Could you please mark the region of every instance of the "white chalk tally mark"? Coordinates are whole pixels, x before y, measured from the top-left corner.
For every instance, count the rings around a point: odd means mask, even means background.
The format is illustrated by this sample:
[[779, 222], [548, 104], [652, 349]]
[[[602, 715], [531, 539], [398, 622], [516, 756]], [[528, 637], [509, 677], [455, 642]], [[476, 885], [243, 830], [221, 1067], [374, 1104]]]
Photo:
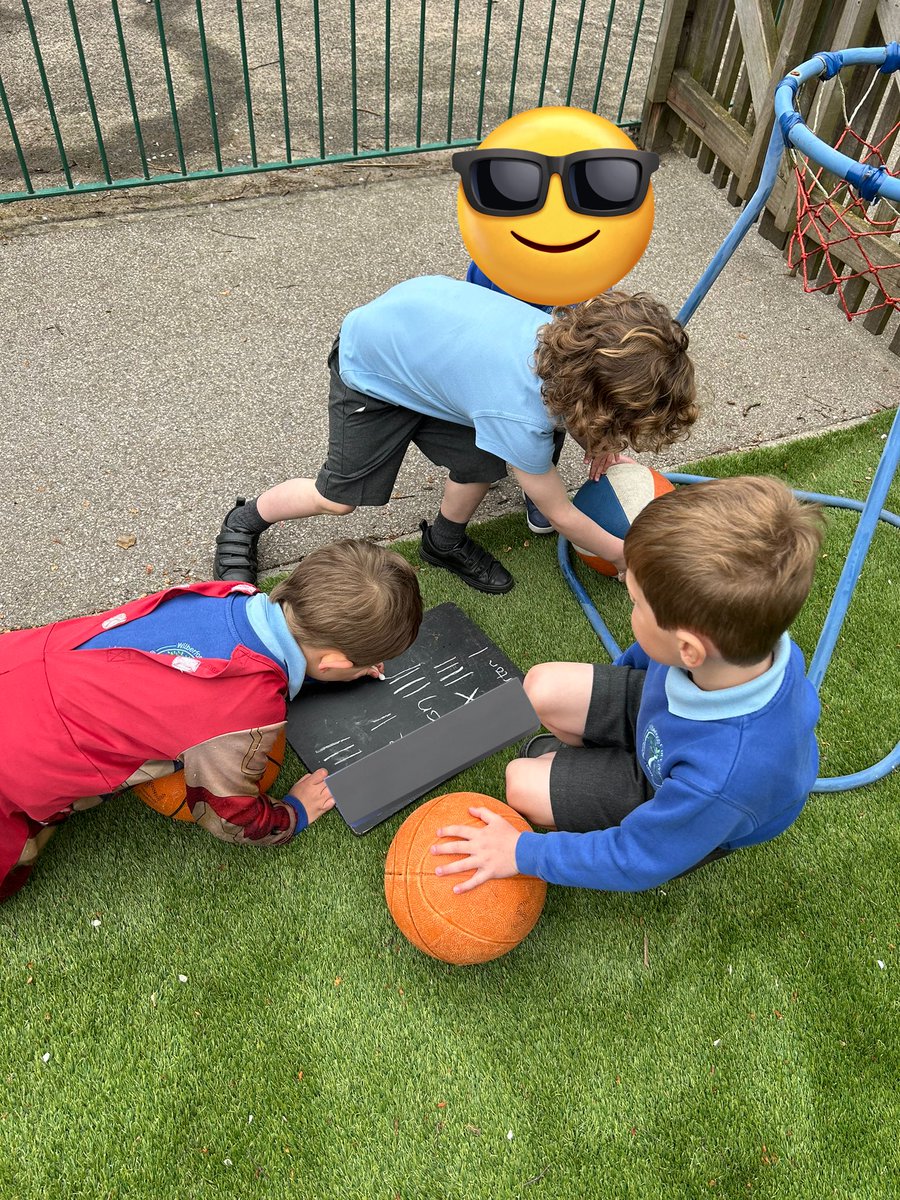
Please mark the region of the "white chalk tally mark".
[[351, 753], [335, 761], [334, 766], [336, 767], [340, 766], [363, 753], [362, 749], [358, 749]]
[[391, 713], [377, 719], [371, 723], [371, 731], [376, 731], [389, 722], [395, 719], [396, 714]]
[[316, 748], [316, 753], [320, 753], [325, 750], [342, 744], [350, 741], [349, 735], [346, 737], [342, 738], [335, 741]]
[[394, 683], [402, 678], [421, 669], [422, 664], [417, 664], [399, 672], [395, 675], [386, 676], [386, 681]]
[[427, 676], [421, 675], [407, 681], [394, 690], [394, 695], [398, 695], [416, 684], [423, 684], [426, 688], [428, 685]]

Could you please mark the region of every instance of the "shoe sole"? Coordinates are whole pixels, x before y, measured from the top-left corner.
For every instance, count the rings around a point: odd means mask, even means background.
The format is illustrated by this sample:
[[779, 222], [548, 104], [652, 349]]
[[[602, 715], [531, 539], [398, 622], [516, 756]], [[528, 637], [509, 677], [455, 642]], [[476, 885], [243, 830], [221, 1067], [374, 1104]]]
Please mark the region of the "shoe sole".
[[431, 557], [420, 545], [420, 556], [426, 563], [448, 571], [472, 588], [488, 594], [505, 594], [512, 590], [516, 581], [512, 578], [507, 585], [500, 586], [484, 584], [454, 569], [442, 561]]
[[[522, 759], [534, 760], [549, 752], [556, 753], [565, 745], [551, 733], [536, 734], [528, 740], [516, 757]], [[531, 753], [532, 747], [536, 748], [536, 753]]]
[[541, 526], [535, 526], [526, 516], [526, 523], [528, 528], [533, 534], [540, 535], [546, 535], [556, 533], [556, 529], [551, 525]]

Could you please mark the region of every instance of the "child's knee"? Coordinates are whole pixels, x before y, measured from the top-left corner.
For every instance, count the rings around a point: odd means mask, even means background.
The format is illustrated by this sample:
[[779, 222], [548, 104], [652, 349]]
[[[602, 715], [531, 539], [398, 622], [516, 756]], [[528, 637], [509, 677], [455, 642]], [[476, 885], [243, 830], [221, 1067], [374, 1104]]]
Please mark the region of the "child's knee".
[[343, 516], [352, 514], [357, 509], [355, 505], [346, 504], [330, 500], [319, 494], [319, 510], [321, 515], [334, 515]]
[[529, 699], [540, 717], [551, 709], [557, 692], [555, 678], [554, 663], [541, 663], [530, 668], [525, 677], [523, 686]]
[[531, 760], [523, 759], [513, 759], [508, 764], [506, 770], [505, 791], [506, 803], [517, 812], [523, 813], [523, 804], [527, 804], [528, 784], [530, 774]]

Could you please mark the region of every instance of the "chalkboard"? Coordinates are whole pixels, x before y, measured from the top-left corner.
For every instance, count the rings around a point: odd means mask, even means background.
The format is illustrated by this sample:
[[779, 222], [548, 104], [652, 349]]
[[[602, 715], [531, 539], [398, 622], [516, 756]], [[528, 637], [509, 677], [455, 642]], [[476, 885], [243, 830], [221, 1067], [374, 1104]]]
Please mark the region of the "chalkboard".
[[328, 684], [306, 683], [288, 709], [287, 739], [309, 771], [323, 767], [329, 771], [329, 785], [339, 810], [353, 832], [364, 833], [442, 781], [537, 729], [540, 723], [521, 686], [522, 673], [458, 607], [447, 602], [426, 612], [416, 642], [401, 656], [384, 664], [385, 681], [368, 678], [350, 683]]

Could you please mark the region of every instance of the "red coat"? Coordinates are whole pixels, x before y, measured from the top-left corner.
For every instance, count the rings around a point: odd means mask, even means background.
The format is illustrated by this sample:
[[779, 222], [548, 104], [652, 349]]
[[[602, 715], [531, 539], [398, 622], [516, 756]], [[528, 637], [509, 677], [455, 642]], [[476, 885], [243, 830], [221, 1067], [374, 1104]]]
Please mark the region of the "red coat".
[[[34, 823], [56, 822], [69, 814], [74, 801], [119, 790], [147, 761], [178, 759], [187, 748], [251, 726], [277, 726], [286, 720], [287, 677], [271, 659], [238, 644], [230, 659], [191, 659], [127, 648], [76, 649], [98, 633], [149, 613], [169, 597], [187, 590], [207, 596], [226, 596], [235, 591], [256, 592], [252, 585], [210, 581], [169, 589], [106, 612], [0, 636], [0, 882], [18, 859]], [[279, 833], [290, 835], [295, 825], [288, 810], [279, 807]]]

